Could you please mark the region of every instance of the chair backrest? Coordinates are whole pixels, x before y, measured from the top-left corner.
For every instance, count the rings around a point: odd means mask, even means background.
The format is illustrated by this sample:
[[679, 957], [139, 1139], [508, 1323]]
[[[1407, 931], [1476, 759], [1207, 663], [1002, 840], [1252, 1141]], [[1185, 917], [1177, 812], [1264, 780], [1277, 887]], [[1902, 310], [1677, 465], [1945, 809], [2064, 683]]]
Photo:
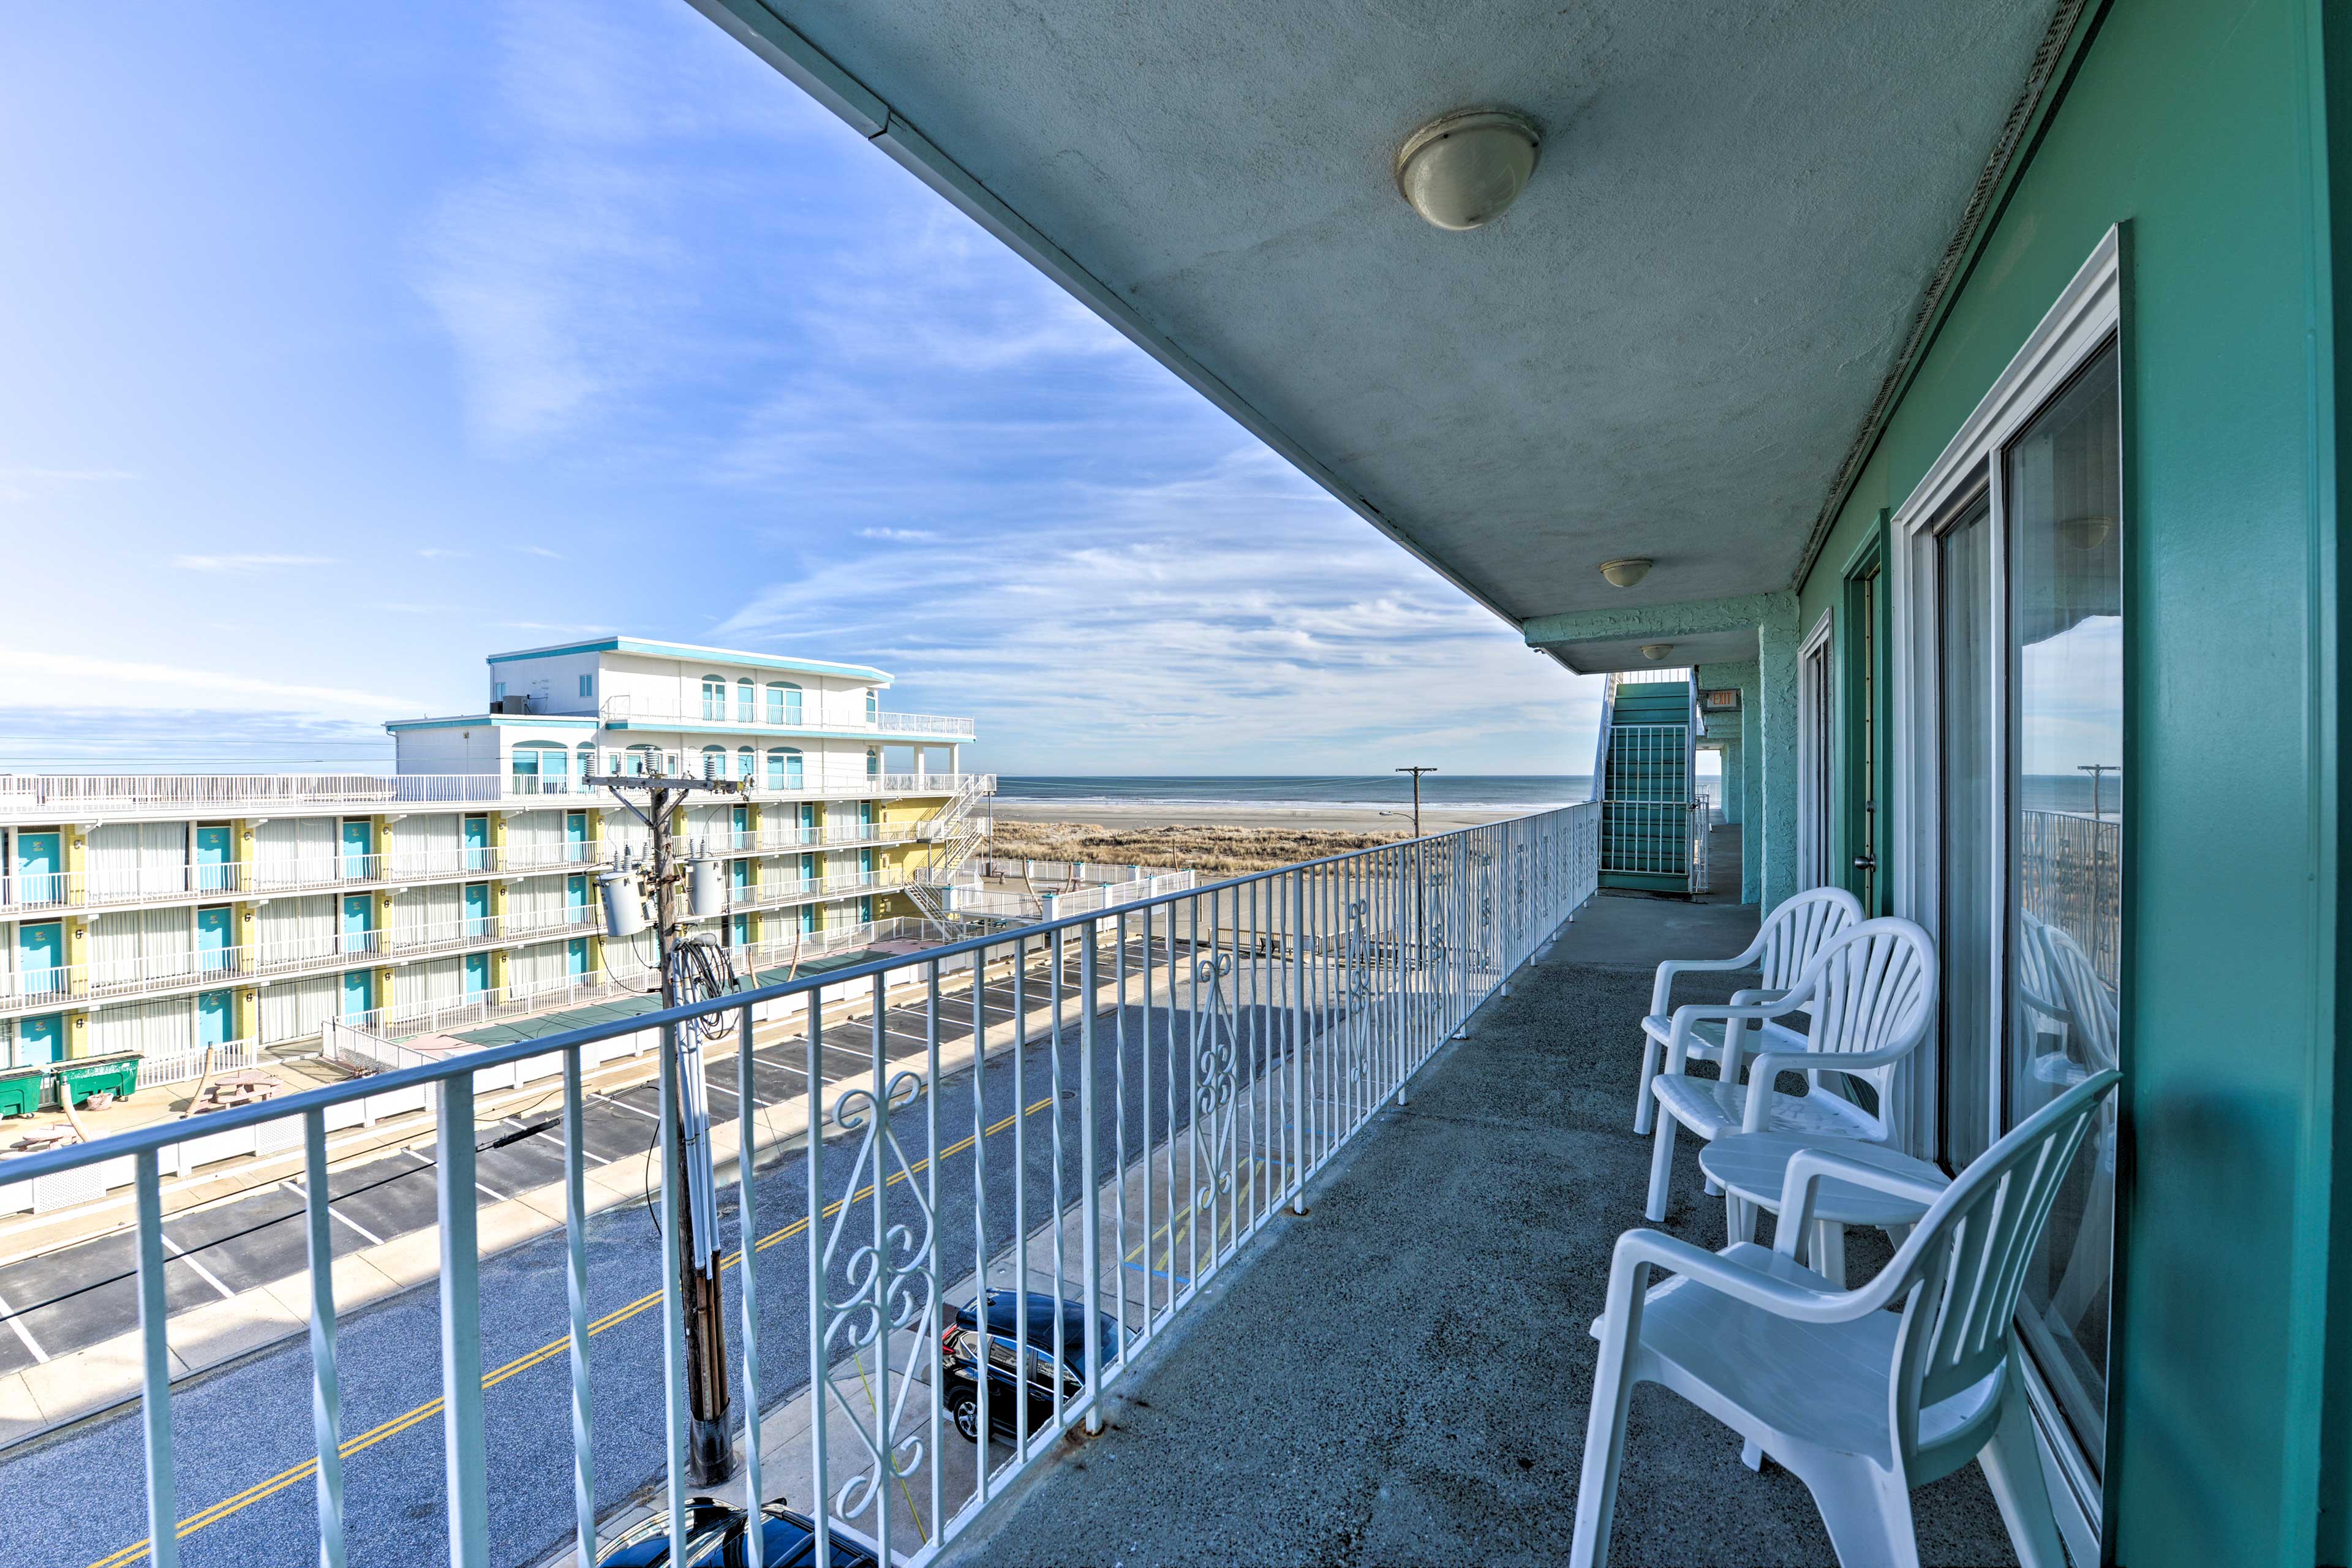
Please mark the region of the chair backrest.
[[2002, 1367], [2008, 1358], [2017, 1301], [2048, 1217], [2085, 1133], [2121, 1075], [2112, 1068], [2094, 1075], [2034, 1112], [1969, 1165], [1931, 1207], [1868, 1293], [1887, 1300], [1904, 1299], [1890, 1398], [1898, 1457], [1907, 1469], [1917, 1454], [1920, 1411], [1967, 1391]]
[[[1848, 1055], [1884, 1050], [1910, 1051], [1926, 1038], [1934, 1013], [1937, 982], [1934, 942], [1918, 924], [1896, 916], [1863, 921], [1823, 946], [1797, 983], [1811, 990], [1809, 1042], [1811, 1051], [1823, 1055]], [[1900, 1062], [1891, 1062], [1848, 1075], [1872, 1083], [1876, 1095], [1875, 1121], [1880, 1137], [1889, 1134], [1888, 1110]]]
[[1763, 988], [1783, 990], [1791, 986], [1826, 944], [1865, 919], [1859, 900], [1843, 888], [1821, 887], [1800, 892], [1777, 906], [1765, 920], [1754, 945], [1761, 950], [1759, 961]]
[[2067, 1011], [2069, 1022], [2081, 1031], [2081, 1047], [2087, 1062], [2095, 1068], [2111, 1067], [2117, 1059], [2117, 1006], [2089, 955], [2074, 937], [2062, 928], [2045, 924], [2040, 932], [2056, 984], [2056, 992]]

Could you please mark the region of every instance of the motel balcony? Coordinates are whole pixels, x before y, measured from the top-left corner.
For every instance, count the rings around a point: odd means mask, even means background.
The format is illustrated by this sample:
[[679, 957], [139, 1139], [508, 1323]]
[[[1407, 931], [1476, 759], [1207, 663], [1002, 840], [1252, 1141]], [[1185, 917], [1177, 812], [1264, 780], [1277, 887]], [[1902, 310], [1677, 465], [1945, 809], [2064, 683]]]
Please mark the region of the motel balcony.
[[[706, 731], [786, 733], [822, 737], [935, 742], [969, 742], [975, 737], [975, 721], [971, 716], [946, 716], [879, 710], [856, 714], [824, 710], [814, 705], [761, 705], [732, 701], [664, 703], [626, 695], [604, 699], [593, 711], [608, 729]], [[550, 717], [571, 716], [551, 708]]]

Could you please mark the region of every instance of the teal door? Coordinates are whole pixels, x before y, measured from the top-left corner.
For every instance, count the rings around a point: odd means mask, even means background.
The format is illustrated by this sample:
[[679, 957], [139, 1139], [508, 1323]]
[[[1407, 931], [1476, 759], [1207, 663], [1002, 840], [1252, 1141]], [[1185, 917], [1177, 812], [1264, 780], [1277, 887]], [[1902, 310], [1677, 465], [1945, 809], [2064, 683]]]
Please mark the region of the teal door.
[[816, 808], [814, 803], [802, 803], [798, 809], [798, 825], [802, 833], [801, 842], [805, 843], [814, 841], [816, 826]]
[[342, 1016], [347, 1019], [357, 1018], [373, 1011], [373, 972], [370, 970], [353, 970], [344, 972], [342, 989]]
[[464, 914], [467, 936], [477, 937], [489, 934], [489, 890], [487, 884], [469, 884], [465, 887], [463, 894]]
[[343, 951], [347, 952], [373, 952], [373, 910], [374, 900], [370, 894], [347, 895], [342, 901], [341, 934]]
[[750, 919], [747, 915], [735, 915], [730, 920], [730, 945], [739, 948], [748, 947], [751, 942]]
[[731, 902], [746, 902], [750, 898], [751, 861], [746, 858], [729, 861], [729, 879]]
[[374, 830], [373, 822], [367, 819], [346, 819], [341, 826], [342, 867], [341, 875], [347, 879], [362, 879], [370, 878], [373, 872]]
[[469, 999], [489, 990], [490, 957], [486, 953], [467, 954], [464, 961], [464, 993]]
[[863, 896], [859, 900], [859, 919], [861, 923], [871, 925], [874, 918], [872, 898]]
[[584, 813], [575, 812], [566, 814], [565, 824], [566, 859], [575, 863], [587, 860], [587, 820]]
[[21, 1021], [17, 1026], [16, 1066], [47, 1064], [59, 1060], [59, 1043], [61, 1039], [61, 1018], [57, 1014]]
[[817, 858], [811, 854], [803, 854], [800, 858], [800, 875], [803, 890], [809, 890], [817, 881]]
[[11, 901], [37, 905], [64, 901], [64, 869], [59, 833], [53, 831], [35, 833], [19, 832], [16, 836], [16, 887]]
[[194, 841], [195, 891], [219, 891], [233, 888], [231, 863], [231, 829], [225, 825], [196, 827]]
[[18, 926], [16, 966], [22, 994], [26, 996], [61, 994], [64, 990], [64, 940], [61, 923], [50, 921]]
[[575, 979], [584, 978], [589, 973], [588, 960], [589, 956], [587, 938], [575, 938], [567, 942], [567, 974]]
[[220, 973], [232, 969], [233, 910], [229, 906], [215, 906], [197, 910], [195, 927], [199, 973]]
[[737, 848], [749, 848], [752, 847], [752, 837], [750, 818], [750, 808], [745, 805], [737, 805], [732, 810], [733, 847]]
[[488, 869], [489, 863], [488, 823], [486, 816], [467, 816], [463, 819], [462, 827], [463, 857], [462, 869]]
[[799, 911], [800, 928], [803, 934], [814, 934], [817, 929], [817, 907], [812, 904], [802, 906]]
[[859, 850], [859, 869], [862, 879], [868, 883], [872, 881], [875, 870], [874, 851], [870, 848]]
[[233, 1005], [231, 993], [226, 990], [200, 994], [196, 999], [196, 1043], [198, 1047], [226, 1045], [232, 1037], [233, 1021]]
[[870, 827], [874, 822], [874, 803], [869, 800], [858, 802], [858, 820], [862, 826]]
[[589, 907], [588, 884], [585, 875], [573, 875], [566, 879], [566, 905], [575, 924], [584, 918], [583, 914]]

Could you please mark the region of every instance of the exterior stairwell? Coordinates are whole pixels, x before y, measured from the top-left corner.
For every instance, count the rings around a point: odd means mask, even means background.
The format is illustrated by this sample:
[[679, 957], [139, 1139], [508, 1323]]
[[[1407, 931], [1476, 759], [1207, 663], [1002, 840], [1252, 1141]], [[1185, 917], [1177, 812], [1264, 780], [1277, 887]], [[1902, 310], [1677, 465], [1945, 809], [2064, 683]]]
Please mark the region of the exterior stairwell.
[[1701, 727], [1692, 674], [1685, 670], [1610, 675], [1595, 773], [1595, 793], [1602, 804], [1601, 887], [1686, 895], [1692, 891], [1696, 748]]

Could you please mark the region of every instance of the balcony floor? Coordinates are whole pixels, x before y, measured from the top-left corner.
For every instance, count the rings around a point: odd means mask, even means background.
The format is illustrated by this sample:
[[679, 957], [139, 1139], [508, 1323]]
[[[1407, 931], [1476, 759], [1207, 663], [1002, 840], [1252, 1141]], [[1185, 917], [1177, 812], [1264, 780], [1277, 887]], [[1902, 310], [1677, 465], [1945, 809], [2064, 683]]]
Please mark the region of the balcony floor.
[[[1735, 952], [1753, 931], [1753, 908], [1604, 896], [1588, 908], [1547, 961], [1415, 1080], [1412, 1094], [1310, 1190], [1311, 1215], [1276, 1226], [1225, 1273], [1109, 1403], [1104, 1435], [1067, 1447], [951, 1557], [984, 1563], [1549, 1563], [1566, 1556], [1596, 1348], [1586, 1330], [1600, 1310], [1613, 1238], [1642, 1219], [1650, 1142], [1630, 1131], [1639, 1017], [1658, 957]], [[1665, 1391], [1645, 1384], [1634, 1394], [1612, 1561], [1618, 1564], [1833, 1564], [1831, 1544], [1803, 1486], [1777, 1466], [1750, 1474], [1729, 1431]], [[1924, 1563], [2010, 1563], [2015, 1559], [1980, 1471], [1974, 1466], [1914, 1494]], [[1685, 1140], [1666, 1229], [1709, 1248], [1724, 1242], [1721, 1204], [1702, 1196], [1693, 1144]], [[1883, 1236], [1857, 1233], [1849, 1243], [1850, 1277], [1861, 1279], [1888, 1256]], [[1676, 1002], [1718, 999], [1751, 979], [1718, 975], [1677, 990]]]

